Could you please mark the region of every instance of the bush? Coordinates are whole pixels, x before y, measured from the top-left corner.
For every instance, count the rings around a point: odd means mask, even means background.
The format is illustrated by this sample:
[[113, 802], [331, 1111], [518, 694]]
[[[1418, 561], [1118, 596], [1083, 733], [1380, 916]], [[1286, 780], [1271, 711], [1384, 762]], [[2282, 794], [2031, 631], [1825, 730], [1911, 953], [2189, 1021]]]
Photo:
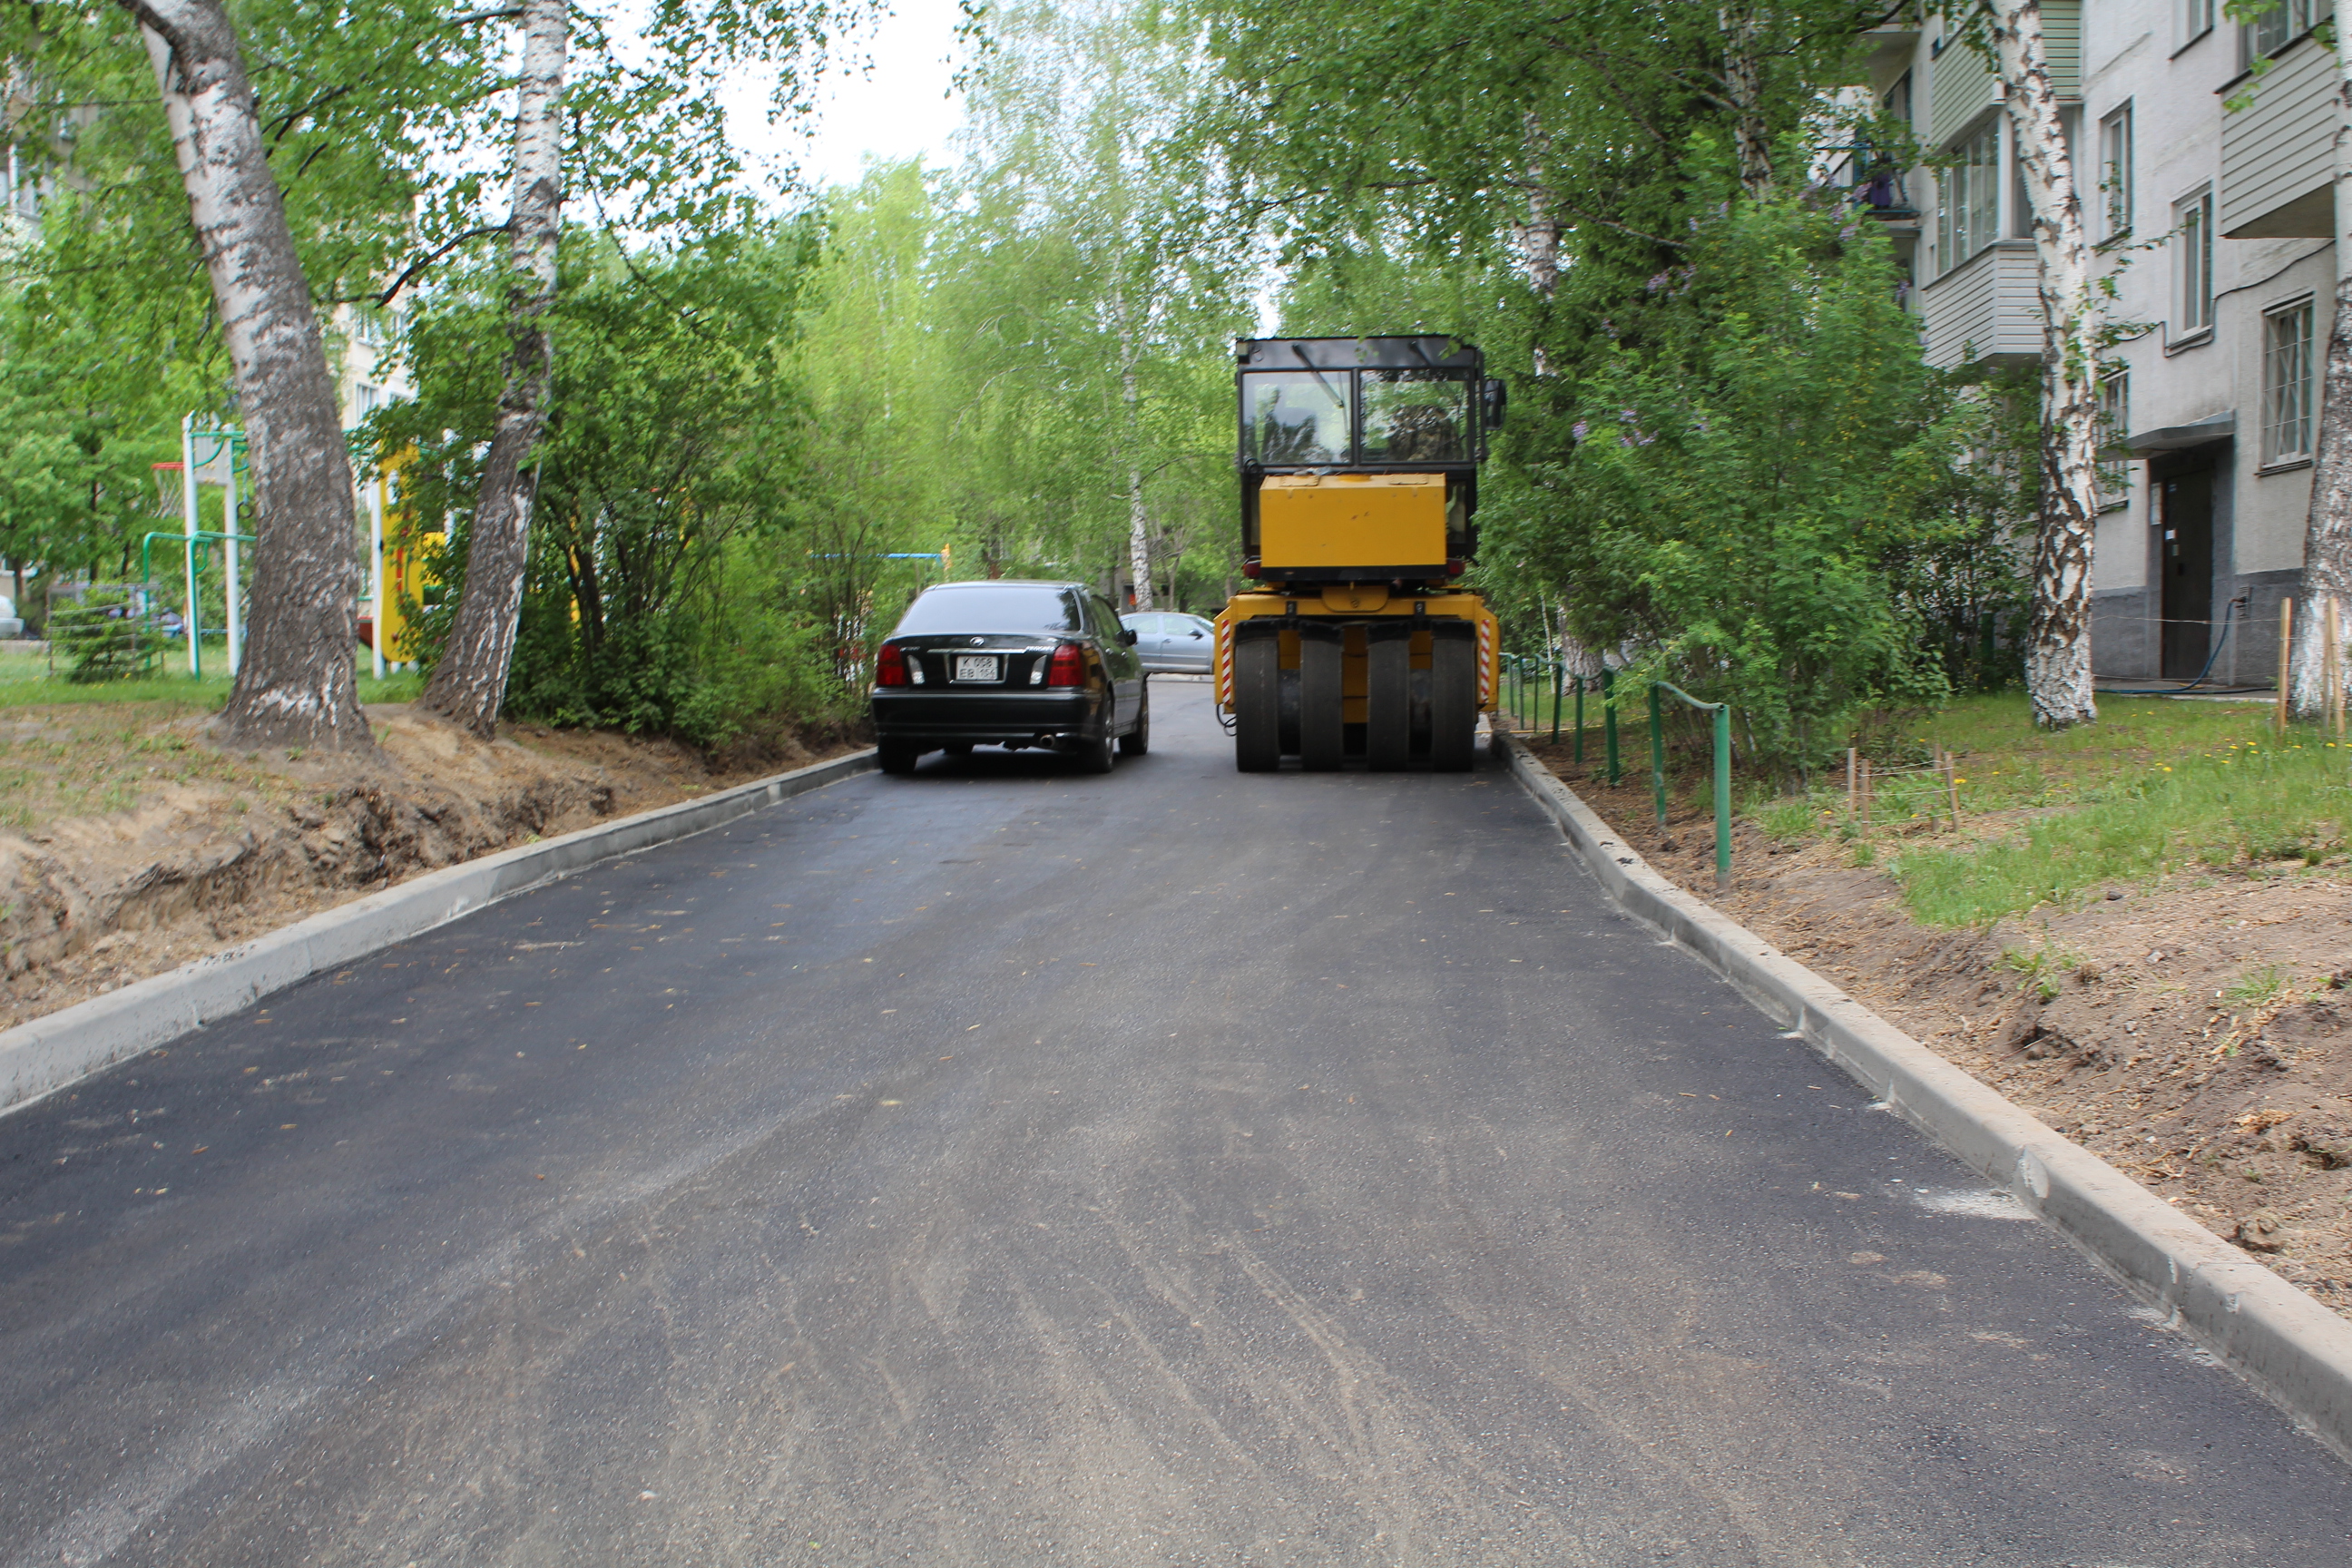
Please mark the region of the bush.
[[68, 681], [83, 685], [151, 675], [168, 641], [153, 626], [140, 601], [140, 590], [125, 585], [92, 585], [76, 600], [63, 600], [53, 606], [47, 622], [53, 664], [63, 659]]
[[1872, 708], [1931, 708], [1975, 668], [1943, 621], [1957, 615], [1962, 639], [1980, 620], [1919, 591], [1951, 575], [1947, 556], [2006, 558], [1980, 513], [1954, 510], [1951, 479], [1985, 439], [1986, 399], [1960, 394], [1925, 365], [1885, 237], [1872, 223], [1793, 201], [1735, 203], [1693, 234], [1684, 267], [1652, 280], [1661, 303], [1591, 372], [1558, 457], [1528, 464], [1528, 489], [1506, 491], [1492, 514], [1498, 543], [1548, 581], [1563, 583], [1570, 629], [1588, 647], [1626, 651], [1633, 678], [1664, 679], [1735, 708], [1735, 742], [1748, 761], [1787, 778], [1841, 753], [1856, 716]]

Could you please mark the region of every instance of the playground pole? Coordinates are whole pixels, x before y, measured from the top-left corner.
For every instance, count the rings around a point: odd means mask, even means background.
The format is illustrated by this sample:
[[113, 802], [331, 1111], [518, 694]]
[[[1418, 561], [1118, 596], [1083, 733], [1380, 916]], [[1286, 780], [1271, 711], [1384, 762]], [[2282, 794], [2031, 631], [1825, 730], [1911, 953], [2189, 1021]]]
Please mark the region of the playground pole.
[[191, 678], [200, 679], [202, 673], [195, 582], [195, 536], [200, 531], [194, 437], [194, 413], [183, 416], [184, 531], [188, 539], [184, 548], [184, 577], [187, 592], [184, 633], [187, 639]]
[[237, 531], [237, 490], [235, 464], [235, 437], [225, 435], [226, 459], [224, 542], [226, 555], [226, 628], [227, 668], [233, 679], [241, 667], [241, 616]]
[[373, 609], [370, 637], [373, 658], [373, 673], [379, 681], [385, 678], [386, 668], [383, 646], [384, 608], [383, 534], [383, 476], [380, 469], [371, 474], [368, 483], [369, 490], [371, 531], [371, 567], [373, 589]]

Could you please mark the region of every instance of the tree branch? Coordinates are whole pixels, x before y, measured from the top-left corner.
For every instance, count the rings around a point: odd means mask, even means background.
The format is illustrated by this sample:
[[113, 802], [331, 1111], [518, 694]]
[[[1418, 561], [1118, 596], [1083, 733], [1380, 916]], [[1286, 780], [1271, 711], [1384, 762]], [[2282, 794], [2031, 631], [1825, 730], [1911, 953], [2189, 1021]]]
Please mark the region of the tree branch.
[[369, 300], [378, 308], [384, 307], [421, 271], [434, 264], [462, 245], [475, 239], [507, 233], [508, 225], [477, 226], [458, 234], [404, 270], [386, 289], [376, 295], [357, 297], [347, 303]]

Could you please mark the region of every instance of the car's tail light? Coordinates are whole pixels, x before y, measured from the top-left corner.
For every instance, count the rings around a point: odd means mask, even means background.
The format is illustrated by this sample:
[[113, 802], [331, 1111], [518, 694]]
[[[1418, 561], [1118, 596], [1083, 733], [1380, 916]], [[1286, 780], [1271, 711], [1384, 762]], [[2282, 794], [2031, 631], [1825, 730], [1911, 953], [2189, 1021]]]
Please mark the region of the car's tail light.
[[1079, 645], [1064, 641], [1055, 647], [1048, 661], [1045, 685], [1050, 688], [1075, 688], [1084, 685], [1084, 661]]
[[876, 668], [876, 685], [885, 688], [905, 687], [910, 684], [907, 659], [903, 648], [898, 645], [887, 643], [880, 649]]

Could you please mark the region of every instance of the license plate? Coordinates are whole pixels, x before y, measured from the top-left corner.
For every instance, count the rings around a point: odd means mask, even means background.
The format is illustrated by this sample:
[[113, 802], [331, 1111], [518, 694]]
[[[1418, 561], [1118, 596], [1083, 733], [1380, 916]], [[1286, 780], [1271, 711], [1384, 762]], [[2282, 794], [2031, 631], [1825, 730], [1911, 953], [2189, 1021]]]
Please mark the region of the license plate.
[[961, 682], [996, 682], [1002, 680], [1002, 661], [999, 656], [973, 655], [955, 655], [951, 679]]

